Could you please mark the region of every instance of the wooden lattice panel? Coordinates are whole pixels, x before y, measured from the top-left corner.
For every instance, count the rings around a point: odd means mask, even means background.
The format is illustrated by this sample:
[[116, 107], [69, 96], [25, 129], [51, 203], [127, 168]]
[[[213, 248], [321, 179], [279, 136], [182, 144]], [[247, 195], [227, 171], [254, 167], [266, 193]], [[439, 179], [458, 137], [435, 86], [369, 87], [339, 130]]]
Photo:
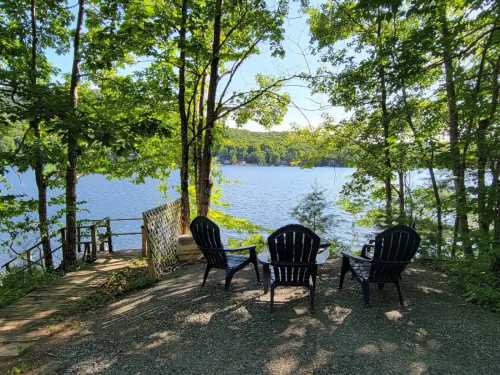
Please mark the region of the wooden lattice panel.
[[174, 265], [177, 261], [176, 251], [177, 247], [177, 240], [180, 233], [180, 220], [181, 204], [179, 199], [156, 208], [143, 212], [144, 225], [147, 238], [148, 257], [150, 273], [154, 277], [159, 278]]

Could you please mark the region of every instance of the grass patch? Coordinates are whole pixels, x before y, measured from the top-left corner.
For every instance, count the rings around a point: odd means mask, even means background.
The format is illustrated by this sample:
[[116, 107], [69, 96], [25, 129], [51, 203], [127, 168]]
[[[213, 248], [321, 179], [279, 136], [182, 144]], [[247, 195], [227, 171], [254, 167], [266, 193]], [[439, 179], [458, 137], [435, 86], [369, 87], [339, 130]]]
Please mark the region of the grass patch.
[[100, 307], [109, 303], [116, 299], [125, 295], [133, 291], [144, 289], [153, 285], [158, 281], [149, 275], [147, 271], [146, 262], [142, 260], [133, 260], [130, 265], [124, 269], [110, 273], [103, 284], [96, 288], [94, 292], [82, 298], [73, 306], [67, 310], [67, 314], [73, 314], [88, 311]]
[[24, 364], [17, 365], [11, 368], [7, 373], [9, 375], [20, 375], [30, 371], [34, 368], [33, 367], [31, 364], [22, 363]]
[[11, 271], [2, 273], [0, 275], [0, 308], [10, 305], [35, 289], [49, 285], [61, 276], [54, 272], [46, 272], [43, 270], [38, 268], [34, 268], [30, 271], [24, 271], [19, 269], [15, 269]]

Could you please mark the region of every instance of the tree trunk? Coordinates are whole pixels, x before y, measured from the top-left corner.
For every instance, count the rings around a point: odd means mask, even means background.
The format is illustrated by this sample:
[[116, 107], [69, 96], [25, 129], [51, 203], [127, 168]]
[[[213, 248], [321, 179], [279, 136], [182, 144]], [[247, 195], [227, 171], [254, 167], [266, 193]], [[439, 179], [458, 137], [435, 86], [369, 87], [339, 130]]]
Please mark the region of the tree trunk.
[[179, 41], [178, 45], [180, 52], [179, 83], [178, 102], [180, 115], [181, 127], [181, 165], [180, 169], [181, 191], [181, 227], [182, 233], [186, 233], [189, 226], [190, 218], [189, 193], [189, 145], [188, 138], [189, 122], [188, 115], [186, 111], [185, 94], [186, 83], [185, 80], [186, 56], [185, 46], [186, 38], [186, 29], [188, 0], [182, 0], [182, 8], [181, 23], [179, 33]]
[[456, 210], [458, 237], [462, 243], [465, 256], [472, 256], [472, 249], [470, 245], [468, 220], [467, 215], [467, 201], [465, 185], [465, 166], [461, 163], [458, 115], [457, 103], [455, 86], [453, 62], [450, 37], [451, 38], [448, 26], [448, 21], [446, 11], [446, 5], [440, 6], [441, 36], [443, 51], [443, 61], [445, 76], [447, 98], [449, 131], [450, 155], [452, 162], [452, 169], [454, 177], [454, 181], [456, 201]]
[[477, 175], [478, 203], [477, 201], [478, 219], [480, 238], [481, 250], [484, 250], [488, 243], [490, 216], [487, 210], [486, 202], [487, 198], [485, 176], [488, 153], [486, 139], [487, 120], [480, 120], [477, 131]]
[[384, 64], [383, 65], [380, 49], [381, 49], [380, 42], [382, 27], [382, 19], [379, 17], [377, 33], [379, 56], [378, 68], [380, 89], [380, 103], [382, 115], [383, 134], [384, 144], [384, 167], [385, 203], [385, 209], [386, 225], [392, 225], [392, 170], [389, 144], [390, 128], [389, 130], [390, 122], [387, 106], [387, 99], [386, 76]]
[[492, 163], [492, 180], [491, 189], [492, 199], [490, 199], [493, 210], [493, 249], [491, 263], [491, 269], [493, 272], [500, 273], [500, 161], [496, 161], [496, 163]]
[[69, 97], [71, 114], [67, 120], [67, 156], [66, 181], [66, 242], [63, 248], [63, 265], [64, 269], [68, 269], [76, 263], [76, 236], [77, 222], [76, 218], [77, 204], [76, 183], [77, 185], [77, 175], [78, 141], [77, 142], [78, 131], [76, 121], [76, 111], [78, 104], [78, 89], [80, 78], [79, 66], [81, 58], [80, 43], [84, 12], [84, 6], [85, 0], [79, 0], [77, 20], [73, 43], [73, 58], [71, 78]]
[[401, 223], [405, 223], [406, 221], [405, 197], [405, 195], [404, 172], [402, 170], [398, 170], [398, 181], [399, 187], [398, 185], [399, 190], [398, 192], [399, 214], [399, 222]]
[[[41, 153], [38, 153], [38, 156], [34, 166], [35, 176], [38, 194], [38, 205], [39, 229], [42, 247], [45, 268], [50, 271], [53, 267], [53, 260], [50, 241], [47, 207], [47, 184], [44, 173], [44, 165], [41, 157]], [[32, 127], [35, 133], [35, 136], [40, 144], [41, 141], [39, 129], [39, 125], [32, 123]]]
[[30, 127], [34, 134], [36, 141], [36, 159], [33, 165], [34, 169], [38, 195], [38, 206], [39, 230], [42, 247], [45, 268], [49, 270], [53, 268], [53, 261], [51, 249], [48, 220], [47, 207], [47, 184], [44, 172], [44, 161], [43, 154], [41, 150], [42, 144], [40, 129], [39, 109], [37, 104], [38, 100], [37, 83], [37, 50], [38, 44], [37, 15], [37, 5], [36, 0], [31, 0], [30, 14], [31, 20], [31, 50], [30, 73], [31, 102], [32, 110], [30, 116]]
[[442, 211], [442, 205], [440, 196], [439, 189], [435, 175], [433, 165], [433, 154], [432, 154], [427, 163], [429, 174], [431, 178], [431, 182], [435, 201], [436, 207], [437, 231], [437, 253], [438, 259], [442, 257], [443, 234]]
[[216, 105], [216, 98], [219, 76], [218, 72], [219, 68], [219, 55], [221, 31], [222, 27], [221, 23], [222, 19], [222, 8], [223, 0], [216, 0], [215, 3], [213, 29], [213, 35], [212, 52], [210, 68], [210, 78], [207, 96], [207, 115], [202, 156], [200, 167], [200, 197], [199, 214], [206, 217], [209, 209], [212, 183], [210, 177], [212, 157], [213, 135], [213, 129], [217, 120]]
[[200, 88], [200, 92], [198, 100], [198, 119], [194, 137], [193, 141], [194, 145], [193, 152], [193, 163], [194, 185], [196, 188], [196, 202], [197, 212], [200, 216], [201, 198], [200, 174], [201, 166], [201, 153], [203, 149], [203, 128], [205, 116], [205, 86], [206, 76], [204, 71], [201, 79]]
[[423, 156], [426, 156], [426, 161], [427, 167], [431, 180], [436, 209], [437, 231], [437, 253], [438, 257], [442, 256], [443, 233], [442, 212], [442, 206], [439, 189], [434, 171], [434, 153], [431, 145], [430, 155], [426, 155], [424, 147], [418, 138], [417, 130], [413, 122], [412, 114], [408, 105], [407, 98], [405, 81], [402, 79], [402, 99], [408, 124], [413, 134], [415, 140]]
[[203, 131], [205, 115], [204, 116], [205, 108], [205, 91], [206, 75], [204, 71], [201, 79], [199, 99], [198, 116], [198, 123], [196, 131], [196, 137], [194, 141], [196, 146], [193, 152], [195, 157], [194, 164], [194, 169], [196, 192], [197, 211], [198, 215], [201, 215], [201, 200], [202, 202], [201, 191], [202, 191], [200, 174], [201, 168], [202, 157], [203, 143]]
[[[478, 220], [481, 239], [481, 249], [488, 250], [490, 243], [489, 239], [490, 235], [490, 224], [492, 220], [492, 209], [487, 203], [488, 197], [485, 178], [487, 161], [490, 151], [488, 148], [487, 135], [487, 131], [491, 123], [495, 120], [498, 103], [499, 89], [498, 76], [500, 69], [500, 58], [497, 58], [492, 74], [491, 88], [492, 96], [488, 118], [480, 120], [477, 131], [477, 150], [476, 154], [477, 160], [478, 198], [477, 208], [478, 212]], [[494, 188], [490, 190], [494, 193]]]
[[496, 249], [500, 248], [500, 161], [496, 161], [496, 165], [492, 166], [492, 183], [491, 187], [493, 200], [491, 198], [493, 210], [494, 239], [494, 248]]

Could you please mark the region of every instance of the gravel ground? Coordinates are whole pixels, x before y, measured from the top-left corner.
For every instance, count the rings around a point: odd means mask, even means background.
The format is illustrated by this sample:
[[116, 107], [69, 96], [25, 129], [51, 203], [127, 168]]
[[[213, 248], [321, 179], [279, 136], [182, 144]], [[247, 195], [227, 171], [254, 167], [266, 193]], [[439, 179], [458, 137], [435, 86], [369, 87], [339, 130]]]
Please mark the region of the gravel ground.
[[277, 289], [275, 311], [269, 312], [269, 295], [264, 295], [250, 268], [234, 277], [231, 292], [223, 290], [223, 274], [218, 271], [210, 275], [206, 287], [200, 288], [203, 265], [185, 266], [152, 288], [138, 292], [106, 307], [75, 318], [71, 330], [57, 334], [23, 355], [18, 364], [24, 363], [35, 374], [297, 374], [305, 373], [322, 374], [500, 374], [500, 316], [484, 310], [477, 306], [465, 304], [462, 298], [453, 292], [446, 275], [415, 266], [408, 269], [403, 281], [403, 290], [407, 303], [407, 308], [399, 308], [395, 287], [387, 284], [383, 291], [372, 288], [372, 308], [364, 308], [359, 284], [347, 277], [343, 291], [337, 289], [340, 261], [336, 258], [322, 268], [317, 290], [315, 314], [309, 313], [307, 295], [299, 289]]

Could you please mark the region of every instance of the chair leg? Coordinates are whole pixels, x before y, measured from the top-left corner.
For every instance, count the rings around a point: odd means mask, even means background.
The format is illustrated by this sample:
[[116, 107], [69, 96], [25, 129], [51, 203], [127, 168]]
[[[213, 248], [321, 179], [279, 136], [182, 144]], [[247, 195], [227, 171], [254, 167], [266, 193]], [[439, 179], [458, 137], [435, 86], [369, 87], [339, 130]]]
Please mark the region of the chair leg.
[[226, 275], [225, 284], [225, 289], [226, 291], [230, 289], [231, 282], [233, 275], [228, 275], [227, 277]]
[[210, 266], [208, 265], [207, 265], [205, 270], [203, 279], [202, 286], [205, 286], [205, 283], [208, 276], [210, 270]]
[[349, 269], [349, 261], [348, 257], [344, 256], [343, 255], [342, 262], [341, 272], [340, 279], [338, 289], [341, 289], [343, 286], [343, 284], [345, 276]]
[[365, 306], [368, 307], [370, 302], [369, 299], [370, 299], [369, 294], [370, 293], [369, 288], [369, 283], [367, 282], [362, 282], [361, 285], [362, 286], [362, 290]]
[[314, 311], [315, 293], [315, 287], [310, 287], [309, 293], [310, 303], [310, 310], [312, 314]]
[[270, 309], [271, 313], [273, 312], [274, 300], [274, 292], [275, 287], [271, 285], [270, 292]]
[[264, 264], [263, 269], [263, 278], [264, 294], [267, 294], [269, 287], [271, 277], [270, 276], [270, 271], [269, 264]]
[[404, 307], [405, 306], [404, 301], [401, 290], [400, 286], [399, 281], [395, 283], [396, 285], [396, 286], [398, 293], [400, 304], [400, 305]]
[[378, 283], [377, 285], [379, 290], [382, 290], [384, 287], [384, 283]]
[[253, 262], [256, 274], [257, 280], [259, 283], [260, 281], [260, 277], [258, 267], [257, 261], [255, 261]]

